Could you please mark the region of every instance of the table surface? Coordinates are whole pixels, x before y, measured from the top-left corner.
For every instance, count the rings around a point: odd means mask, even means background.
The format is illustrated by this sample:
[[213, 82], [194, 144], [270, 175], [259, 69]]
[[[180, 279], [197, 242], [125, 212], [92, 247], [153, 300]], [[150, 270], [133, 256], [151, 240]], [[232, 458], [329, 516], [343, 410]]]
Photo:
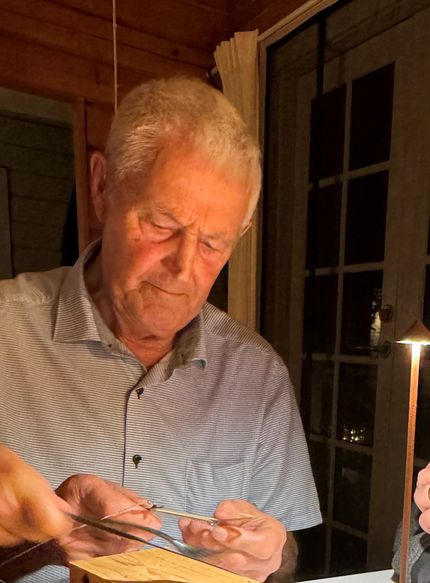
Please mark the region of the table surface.
[[331, 578], [308, 581], [306, 583], [375, 583], [392, 583], [393, 570], [385, 570], [383, 571], [373, 572], [357, 574]]

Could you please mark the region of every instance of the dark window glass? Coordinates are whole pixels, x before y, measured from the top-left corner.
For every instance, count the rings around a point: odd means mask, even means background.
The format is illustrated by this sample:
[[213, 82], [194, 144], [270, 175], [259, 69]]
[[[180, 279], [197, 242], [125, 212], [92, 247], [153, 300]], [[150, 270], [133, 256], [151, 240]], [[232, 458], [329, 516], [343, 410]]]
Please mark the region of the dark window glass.
[[352, 85], [351, 135], [350, 154], [350, 169], [355, 169], [388, 160], [390, 156], [390, 150], [392, 115], [394, 75], [394, 62], [386, 66], [355, 80]]
[[223, 311], [227, 311], [228, 307], [228, 262], [221, 271], [216, 280], [212, 288], [208, 297], [208, 301]]
[[339, 257], [339, 243], [340, 221], [341, 197], [341, 184], [336, 184], [319, 190], [315, 192], [311, 191], [308, 198], [307, 244], [307, 267], [328, 267], [338, 265]]
[[333, 529], [332, 537], [331, 556], [331, 567], [330, 571], [332, 575], [344, 575], [362, 572], [366, 571], [367, 549], [367, 545], [366, 541], [348, 534], [337, 529]]
[[332, 361], [313, 361], [310, 359], [306, 359], [303, 364], [302, 385], [302, 395], [301, 404], [303, 405], [304, 398], [310, 402], [306, 405], [309, 409], [309, 423], [306, 429], [312, 433], [326, 436], [330, 436], [331, 432], [331, 416], [334, 368]]
[[334, 352], [335, 336], [336, 310], [337, 290], [337, 276], [319, 276], [310, 278], [306, 278], [305, 285], [304, 331], [304, 352], [310, 352], [330, 353]]
[[425, 287], [424, 301], [423, 318], [423, 322], [426, 327], [430, 329], [430, 266], [427, 266], [426, 270]]
[[364, 532], [367, 532], [370, 496], [370, 487], [372, 459], [369, 455], [341, 449], [337, 448], [336, 453], [335, 476], [335, 482], [334, 486], [335, 490], [333, 515], [335, 520]]
[[430, 369], [428, 361], [424, 361], [420, 361], [425, 364], [420, 367], [419, 387], [417, 409], [415, 441], [415, 455], [425, 460], [430, 460], [430, 381]]
[[323, 524], [315, 527], [294, 532], [300, 550], [298, 560], [298, 564], [295, 576], [296, 581], [312, 579], [319, 576], [324, 572], [326, 540], [326, 528]]
[[328, 500], [329, 474], [330, 460], [330, 453], [328, 444], [315, 441], [311, 439], [308, 443], [309, 453], [314, 477], [319, 497], [321, 511], [323, 514], [327, 514]]
[[336, 175], [342, 172], [344, 144], [345, 116], [346, 92], [346, 85], [343, 85], [325, 94], [320, 98], [319, 107], [316, 98], [312, 102], [311, 125], [310, 168], [310, 180]]
[[382, 290], [382, 280], [383, 276], [381, 271], [347, 274], [344, 277], [342, 322], [341, 341], [341, 352], [345, 354], [372, 355], [369, 347], [375, 347], [379, 342], [381, 323], [379, 316], [379, 310], [381, 306]]
[[427, 254], [430, 255], [430, 223], [429, 225], [428, 241], [427, 250]]
[[380, 261], [384, 260], [385, 235], [388, 187], [388, 172], [385, 171], [351, 180], [348, 185], [345, 256], [345, 264], [351, 264], [364, 263]]
[[375, 406], [377, 367], [370, 365], [346, 364], [342, 363], [340, 367], [337, 424], [337, 438], [352, 443], [359, 443], [365, 445], [373, 445], [374, 417]]

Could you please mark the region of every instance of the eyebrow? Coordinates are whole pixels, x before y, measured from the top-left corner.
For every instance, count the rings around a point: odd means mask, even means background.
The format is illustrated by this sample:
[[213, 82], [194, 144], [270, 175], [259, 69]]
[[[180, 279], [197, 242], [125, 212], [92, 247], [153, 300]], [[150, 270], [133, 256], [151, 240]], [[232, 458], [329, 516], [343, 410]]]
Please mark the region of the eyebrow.
[[[184, 226], [177, 218], [168, 211], [167, 210], [162, 208], [163, 207], [156, 207], [155, 211], [161, 214], [165, 217], [166, 217], [174, 223], [180, 226]], [[149, 211], [146, 213], [149, 218], [153, 219], [154, 217], [154, 213], [153, 211]]]

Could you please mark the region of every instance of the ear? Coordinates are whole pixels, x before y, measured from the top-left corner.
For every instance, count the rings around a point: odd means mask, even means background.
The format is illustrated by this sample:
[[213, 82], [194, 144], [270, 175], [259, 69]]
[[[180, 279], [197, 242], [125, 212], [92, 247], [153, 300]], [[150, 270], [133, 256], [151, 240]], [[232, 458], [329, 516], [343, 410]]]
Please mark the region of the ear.
[[90, 161], [90, 187], [91, 197], [97, 218], [102, 225], [104, 222], [106, 207], [106, 179], [107, 163], [103, 154], [99, 151], [96, 151], [91, 154]]

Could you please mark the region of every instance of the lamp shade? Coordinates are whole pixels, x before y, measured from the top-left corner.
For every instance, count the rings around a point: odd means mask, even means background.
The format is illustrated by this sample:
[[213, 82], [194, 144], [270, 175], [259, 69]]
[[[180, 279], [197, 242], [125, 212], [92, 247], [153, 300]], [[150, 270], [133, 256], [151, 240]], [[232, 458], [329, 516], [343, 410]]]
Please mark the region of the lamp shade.
[[406, 344], [411, 344], [415, 343], [423, 345], [430, 345], [430, 332], [419, 319], [409, 327], [400, 340], [396, 342]]

